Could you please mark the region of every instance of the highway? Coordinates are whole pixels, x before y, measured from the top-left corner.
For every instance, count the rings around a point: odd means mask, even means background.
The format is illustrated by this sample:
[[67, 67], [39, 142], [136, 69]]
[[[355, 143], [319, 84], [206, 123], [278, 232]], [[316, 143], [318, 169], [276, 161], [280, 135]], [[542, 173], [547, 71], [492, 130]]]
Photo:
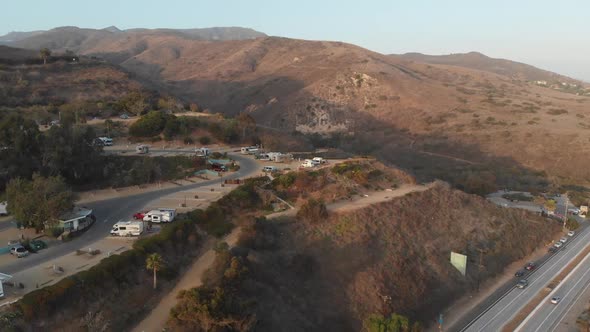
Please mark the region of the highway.
[[[590, 286], [590, 254], [560, 283], [560, 285], [551, 292], [546, 299], [545, 298], [515, 331], [534, 332], [547, 332], [556, 330], [558, 325], [570, 309], [575, 303], [580, 295]], [[561, 301], [557, 304], [550, 303], [551, 297], [560, 297]]]
[[8, 274], [14, 274], [37, 265], [43, 264], [49, 261], [80, 249], [86, 248], [88, 245], [101, 239], [108, 235], [110, 230], [115, 223], [121, 220], [127, 220], [131, 219], [133, 214], [141, 209], [151, 201], [165, 195], [209, 185], [221, 183], [223, 180], [228, 179], [247, 177], [257, 172], [259, 167], [257, 163], [252, 159], [237, 155], [231, 155], [232, 158], [240, 163], [240, 170], [234, 173], [219, 179], [211, 180], [189, 185], [163, 189], [124, 197], [115, 198], [83, 204], [92, 209], [97, 221], [84, 233], [70, 241], [49, 248], [29, 256], [25, 259], [20, 259], [5, 265], [0, 268], [0, 272]]
[[520, 278], [514, 278], [503, 286], [480, 305], [465, 315], [463, 319], [456, 323], [449, 331], [500, 331], [505, 324], [507, 323], [557, 275], [565, 268], [590, 241], [590, 227], [585, 223], [573, 238], [569, 238], [567, 243], [555, 254], [548, 254], [535, 263], [539, 264], [536, 269], [523, 277], [528, 280], [529, 284], [525, 289], [519, 289], [514, 286]]

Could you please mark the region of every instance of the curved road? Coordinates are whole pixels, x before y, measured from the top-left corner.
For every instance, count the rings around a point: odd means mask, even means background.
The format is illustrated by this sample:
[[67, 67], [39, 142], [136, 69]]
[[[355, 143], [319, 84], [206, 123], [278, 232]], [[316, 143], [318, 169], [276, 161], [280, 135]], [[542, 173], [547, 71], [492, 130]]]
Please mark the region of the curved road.
[[51, 247], [36, 254], [32, 254], [25, 259], [20, 259], [5, 265], [0, 268], [0, 272], [10, 274], [14, 274], [29, 268], [33, 267], [83, 248], [89, 244], [97, 241], [108, 235], [110, 230], [114, 224], [120, 220], [127, 220], [132, 218], [133, 213], [142, 208], [151, 201], [160, 197], [174, 193], [209, 185], [221, 183], [224, 179], [232, 179], [250, 176], [258, 171], [258, 165], [254, 160], [237, 155], [232, 154], [231, 157], [240, 163], [240, 170], [234, 173], [219, 179], [211, 180], [189, 185], [163, 189], [124, 197], [114, 198], [85, 204], [83, 205], [92, 208], [97, 221], [84, 233], [70, 241], [62, 244]]

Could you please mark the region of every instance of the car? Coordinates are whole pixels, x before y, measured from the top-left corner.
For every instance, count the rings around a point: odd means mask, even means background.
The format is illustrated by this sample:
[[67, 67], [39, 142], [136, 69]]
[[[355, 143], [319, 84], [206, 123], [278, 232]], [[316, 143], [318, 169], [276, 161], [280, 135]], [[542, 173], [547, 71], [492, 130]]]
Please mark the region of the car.
[[556, 248], [560, 248], [563, 244], [562, 242], [558, 241], [554, 243], [554, 247]]
[[129, 119], [129, 116], [127, 114], [123, 114], [119, 116], [121, 117], [119, 118], [124, 119]]
[[526, 288], [528, 285], [528, 281], [524, 279], [520, 279], [516, 286], [516, 287], [522, 289]]
[[570, 237], [571, 237], [575, 235], [575, 231], [570, 231], [566, 234]]
[[559, 241], [563, 243], [566, 243], [567, 242], [567, 238], [565, 237], [564, 237], [559, 240]]
[[559, 297], [552, 297], [550, 301], [553, 304], [558, 304], [560, 302], [561, 298]]
[[525, 272], [525, 271], [520, 270], [515, 273], [515, 277], [520, 277], [524, 276]]
[[29, 253], [22, 245], [19, 245], [15, 246], [10, 249], [10, 253], [15, 256], [19, 258], [28, 256], [29, 254]]
[[551, 247], [547, 250], [551, 253], [554, 253], [558, 251], [558, 248], [557, 248], [553, 246]]
[[537, 265], [533, 262], [529, 262], [525, 267], [525, 269], [531, 271], [529, 270], [534, 270], [536, 266]]
[[134, 219], [139, 220], [143, 220], [143, 219], [145, 216], [145, 212], [138, 212], [133, 215], [133, 216]]

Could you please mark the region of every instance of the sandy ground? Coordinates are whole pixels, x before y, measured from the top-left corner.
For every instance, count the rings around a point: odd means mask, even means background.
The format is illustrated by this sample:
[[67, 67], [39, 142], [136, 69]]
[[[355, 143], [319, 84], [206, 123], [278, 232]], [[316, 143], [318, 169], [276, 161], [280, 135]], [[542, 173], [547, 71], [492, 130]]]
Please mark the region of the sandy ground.
[[[501, 274], [494, 278], [488, 280], [480, 285], [480, 291], [478, 292], [473, 291], [467, 294], [453, 303], [452, 305], [445, 309], [443, 313], [445, 326], [452, 326], [465, 314], [471, 310], [478, 304], [490, 295], [506, 282], [514, 278], [514, 273], [523, 268], [528, 262], [536, 260], [544, 256], [547, 252], [548, 247], [552, 245], [553, 241], [551, 241], [538, 249], [528, 256], [507, 266]], [[426, 331], [439, 331], [435, 323]], [[555, 238], [562, 236], [562, 233], [558, 233]]]
[[[181, 290], [194, 288], [202, 285], [202, 277], [204, 273], [213, 263], [215, 259], [215, 250], [209, 249], [198, 259], [193, 264], [176, 285], [159, 303], [142, 322], [141, 322], [131, 331], [138, 332], [142, 332], [163, 331], [171, 309], [176, 305], [177, 301], [176, 296]], [[225, 242], [231, 247], [235, 246], [242, 228], [236, 227], [233, 231], [221, 240]]]
[[425, 185], [420, 185], [404, 184], [395, 189], [388, 189], [381, 191], [376, 191], [365, 194], [351, 200], [345, 200], [327, 205], [328, 211], [349, 211], [365, 207], [374, 204], [390, 200], [397, 197], [400, 197], [412, 192], [424, 191], [431, 188], [435, 184], [431, 184]]

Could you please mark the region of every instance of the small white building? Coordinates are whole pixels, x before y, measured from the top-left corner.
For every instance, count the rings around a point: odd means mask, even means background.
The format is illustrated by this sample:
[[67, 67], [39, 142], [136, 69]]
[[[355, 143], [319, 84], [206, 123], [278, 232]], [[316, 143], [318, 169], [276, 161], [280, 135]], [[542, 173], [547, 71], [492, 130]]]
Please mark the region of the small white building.
[[3, 298], [5, 295], [3, 288], [3, 282], [7, 281], [13, 278], [11, 277], [13, 276], [6, 274], [0, 273], [0, 298]]
[[72, 232], [82, 230], [90, 226], [94, 222], [95, 218], [92, 214], [93, 210], [87, 208], [81, 207], [75, 207], [72, 211], [65, 214], [60, 217], [59, 222], [60, 226], [64, 229], [65, 232]]

